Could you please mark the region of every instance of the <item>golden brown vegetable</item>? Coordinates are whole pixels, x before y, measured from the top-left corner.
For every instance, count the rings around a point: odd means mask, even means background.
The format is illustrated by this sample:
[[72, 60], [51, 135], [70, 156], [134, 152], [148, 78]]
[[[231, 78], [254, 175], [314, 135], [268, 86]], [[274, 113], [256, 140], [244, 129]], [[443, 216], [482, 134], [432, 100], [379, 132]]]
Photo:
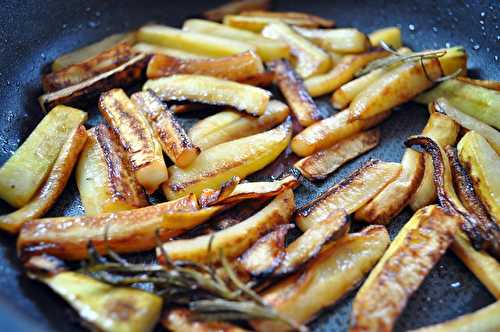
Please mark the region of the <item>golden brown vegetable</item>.
[[184, 308], [170, 309], [162, 316], [161, 323], [168, 331], [177, 332], [245, 332], [245, 330], [235, 325], [230, 324], [230, 323], [214, 321], [197, 321], [192, 312]]
[[330, 69], [331, 65], [331, 58], [327, 53], [300, 35], [289, 26], [283, 23], [279, 22], [267, 25], [262, 32], [263, 36], [273, 39], [282, 40], [290, 46], [291, 52], [295, 59], [295, 71], [303, 78], [307, 78], [311, 76], [323, 73]]
[[376, 49], [365, 53], [345, 56], [340, 62], [327, 73], [306, 79], [304, 83], [311, 96], [314, 97], [320, 96], [331, 92], [353, 79], [356, 73], [363, 68], [369, 63], [377, 59], [385, 57], [389, 55], [388, 51]]
[[346, 138], [334, 144], [328, 148], [315, 153], [298, 161], [294, 166], [307, 178], [312, 181], [325, 179], [330, 174], [347, 162], [372, 149], [378, 145], [380, 138], [380, 129], [372, 129]]
[[275, 80], [281, 92], [285, 98], [293, 114], [297, 119], [301, 126], [306, 127], [321, 119], [320, 111], [305, 88], [302, 80], [290, 65], [287, 60], [279, 60], [269, 63], [269, 68], [275, 73]]
[[63, 191], [77, 161], [80, 153], [87, 139], [87, 134], [85, 128], [81, 125], [70, 133], [68, 139], [62, 147], [44, 183], [33, 197], [29, 203], [25, 205], [20, 209], [6, 215], [0, 216], [0, 228], [11, 233], [17, 233], [25, 221], [41, 217], [51, 208]]
[[450, 216], [437, 206], [429, 206], [416, 212], [412, 218], [404, 226], [369, 276], [355, 298], [351, 315], [350, 332], [373, 331], [391, 331], [396, 320], [406, 305], [408, 299], [418, 288], [426, 276], [444, 253], [453, 240], [455, 232], [460, 221], [455, 217]]
[[417, 189], [423, 177], [425, 165], [423, 155], [411, 149], [406, 149], [401, 161], [402, 169], [401, 174], [392, 182], [388, 184], [385, 188], [363, 207], [356, 211], [355, 216], [356, 219], [371, 223], [383, 224], [387, 224], [404, 209]]
[[184, 169], [174, 166], [169, 167], [170, 179], [162, 186], [167, 199], [174, 199], [192, 192], [199, 195], [203, 189], [217, 189], [225, 182], [235, 176], [243, 179], [248, 175], [261, 169], [276, 159], [287, 147], [291, 138], [291, 121], [287, 121], [276, 128], [259, 134], [220, 144], [202, 152], [194, 162]]
[[401, 172], [401, 165], [396, 163], [383, 162], [379, 160], [370, 160], [347, 177], [307, 204], [299, 209], [296, 215], [296, 222], [300, 229], [305, 230], [309, 229], [315, 224], [325, 219], [331, 211], [338, 209], [345, 209], [349, 215], [354, 212], [365, 204], [377, 194], [389, 183], [395, 179]]
[[46, 179], [63, 146], [73, 131], [86, 121], [87, 117], [87, 113], [76, 109], [64, 106], [60, 106], [53, 109], [50, 113], [46, 115], [32, 132], [26, 140], [8, 160], [4, 163], [0, 169], [0, 198], [4, 200], [12, 206], [18, 208], [22, 207], [29, 202]]
[[[305, 323], [312, 320], [321, 310], [335, 303], [357, 285], [376, 263], [390, 243], [389, 235], [383, 226], [370, 226], [358, 233], [349, 234], [342, 238], [326, 246], [317, 257], [307, 265], [304, 271], [293, 275], [276, 284], [262, 294], [262, 298], [282, 314], [299, 323]], [[252, 326], [258, 331], [290, 331], [289, 327], [278, 322], [266, 321], [251, 321]]]
[[378, 80], [386, 71], [381, 68], [374, 70], [367, 74], [346, 83], [339, 87], [332, 95], [331, 100], [333, 107], [339, 109], [343, 109], [348, 106], [351, 101], [365, 89]]
[[85, 210], [86, 215], [94, 216], [104, 213], [126, 210], [143, 207], [149, 205], [145, 194], [142, 188], [137, 181], [129, 163], [127, 154], [121, 145], [117, 136], [113, 131], [101, 123], [100, 125], [89, 130], [89, 137], [80, 157], [75, 176], [81, 200]]
[[374, 47], [380, 46], [381, 42], [382, 41], [391, 46], [392, 48], [397, 49], [402, 46], [401, 30], [397, 27], [388, 27], [386, 28], [378, 29], [369, 34], [370, 43]]
[[294, 27], [295, 30], [305, 37], [309, 39], [319, 46], [326, 50], [341, 53], [347, 53], [349, 54], [365, 52], [370, 46], [366, 35], [354, 28], [330, 29], [311, 29], [300, 27]]
[[205, 150], [213, 146], [223, 143], [259, 133], [270, 129], [285, 121], [289, 114], [289, 109], [287, 105], [277, 100], [270, 100], [265, 112], [257, 118], [245, 115], [244, 113], [233, 111], [222, 111], [201, 120], [194, 125], [189, 131], [189, 136], [192, 140], [194, 144]]
[[470, 84], [474, 85], [493, 90], [500, 91], [500, 83], [499, 81], [489, 80], [484, 80], [474, 79], [467, 77], [457, 77], [457, 80]]
[[202, 17], [214, 21], [221, 21], [227, 15], [234, 14], [238, 14], [243, 11], [254, 10], [266, 10], [270, 8], [271, 2], [270, 0], [239, 0], [237, 1], [231, 1], [220, 6], [206, 11], [202, 13]]
[[387, 118], [390, 114], [390, 112], [380, 114], [368, 119], [357, 120], [350, 122], [349, 119], [350, 114], [348, 110], [344, 110], [314, 124], [305, 129], [294, 137], [291, 144], [291, 147], [294, 153], [302, 157], [310, 155], [316, 152], [330, 147], [334, 144], [340, 141], [364, 130], [372, 128]]
[[[287, 23], [287, 19], [294, 20], [298, 20], [309, 21], [312, 23], [311, 25], [315, 24], [319, 27], [326, 28], [333, 27], [336, 23], [332, 20], [328, 19], [318, 16], [302, 12], [294, 12], [292, 11], [284, 12], [268, 11], [262, 10], [247, 10], [240, 13], [240, 15], [245, 16], [266, 18], [276, 18]], [[301, 24], [297, 24], [298, 26], [302, 26]], [[293, 23], [290, 24], [294, 25]]]
[[96, 97], [102, 92], [108, 91], [113, 88], [126, 87], [142, 78], [149, 58], [146, 54], [138, 54], [126, 62], [114, 68], [75, 85], [69, 86], [63, 89], [40, 96], [38, 100], [41, 107], [44, 112], [48, 111], [55, 106], [60, 104], [71, 105], [81, 104]]
[[139, 252], [153, 249], [157, 243], [156, 233], [158, 230], [160, 239], [164, 241], [187, 231], [204, 222], [217, 213], [223, 210], [226, 206], [219, 206], [203, 209], [199, 209], [196, 197], [192, 195], [177, 200], [137, 209], [103, 214], [96, 216], [42, 218], [29, 221], [24, 224], [18, 238], [18, 253], [22, 260], [45, 253], [51, 255], [70, 260], [79, 260], [87, 258], [87, 244], [91, 240], [101, 254], [106, 251], [104, 237], [107, 230], [108, 236], [107, 243], [111, 249], [119, 253]]
[[211, 57], [209, 57], [176, 49], [145, 43], [138, 43], [133, 46], [134, 51], [149, 54], [162, 54], [182, 59], [206, 59]]
[[251, 76], [240, 81], [239, 82], [239, 83], [256, 86], [257, 87], [263, 87], [267, 88], [271, 86], [273, 83], [274, 77], [274, 73], [270, 71], [264, 71], [264, 72]]
[[[295, 209], [294, 196], [292, 190], [287, 190], [275, 198], [263, 209], [251, 217], [240, 223], [215, 233], [211, 245], [212, 253], [218, 253], [221, 249], [228, 259], [236, 258], [240, 255], [265, 234], [278, 225], [288, 223]], [[218, 261], [220, 257], [216, 254], [211, 257], [208, 247], [212, 237], [210, 234], [189, 239], [183, 240], [175, 240], [164, 243], [162, 247], [172, 260], [189, 260], [197, 262], [207, 262], [210, 258], [214, 262]], [[161, 251], [157, 250], [158, 257], [162, 260]]]
[[197, 102], [213, 105], [220, 105], [231, 106], [241, 111], [245, 111], [250, 114], [257, 116], [262, 115], [265, 111], [271, 95], [269, 92], [263, 89], [235, 82], [202, 75], [173, 75], [173, 76], [161, 78], [153, 80], [149, 80], [143, 85], [143, 90], [150, 89], [166, 101], [172, 100], [181, 101], [187, 100]]
[[173, 114], [152, 91], [145, 91], [135, 93], [131, 97], [132, 102], [136, 105], [137, 109], [145, 116], [154, 132], [155, 136], [165, 153], [174, 163], [180, 167], [185, 167], [192, 163], [200, 153], [200, 148], [193, 144], [191, 140]]
[[101, 95], [98, 106], [101, 113], [108, 123], [118, 136], [122, 145], [128, 153], [129, 160], [138, 182], [150, 193], [154, 192], [160, 185], [168, 179], [168, 172], [163, 157], [161, 146], [155, 137], [154, 133], [143, 114], [139, 112], [136, 106], [121, 89], [113, 89]]
[[226, 57], [210, 59], [183, 59], [161, 54], [154, 55], [150, 61], [147, 68], [147, 77], [151, 79], [178, 74], [194, 74], [210, 76], [236, 81], [240, 81], [264, 72], [264, 68], [261, 59], [251, 50], [246, 52]]

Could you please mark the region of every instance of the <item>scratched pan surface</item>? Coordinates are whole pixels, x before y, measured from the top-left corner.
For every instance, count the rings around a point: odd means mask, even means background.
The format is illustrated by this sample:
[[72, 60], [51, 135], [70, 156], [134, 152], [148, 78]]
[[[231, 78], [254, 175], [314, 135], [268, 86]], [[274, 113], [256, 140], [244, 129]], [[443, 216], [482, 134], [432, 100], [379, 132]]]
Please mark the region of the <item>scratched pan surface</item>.
[[[42, 69], [60, 54], [113, 33], [133, 29], [147, 22], [154, 21], [179, 27], [185, 18], [221, 2], [219, 1], [117, 1], [35, 0], [23, 1], [3, 0], [0, 16], [0, 165], [6, 161], [41, 119], [42, 115], [35, 99], [41, 93], [40, 76]], [[335, 19], [339, 26], [354, 26], [365, 32], [389, 25], [398, 25], [402, 29], [405, 43], [415, 49], [436, 48], [448, 45], [464, 45], [470, 56], [469, 66], [474, 77], [500, 79], [499, 57], [500, 53], [500, 3], [496, 1], [385, 1], [378, 3], [374, 1], [276, 1], [274, 9], [304, 11]], [[0, 234], [0, 331], [83, 331], [75, 313], [60, 299], [45, 287], [25, 277], [16, 258], [14, 238]], [[479, 282], [452, 253], [447, 253], [437, 264], [418, 291], [410, 300], [394, 330], [403, 331], [446, 320], [475, 310], [493, 302], [493, 298]], [[313, 198], [371, 157], [392, 161], [400, 161], [403, 151], [402, 141], [409, 135], [419, 133], [426, 123], [427, 115], [425, 108], [414, 104], [406, 104], [382, 125], [382, 141], [378, 148], [350, 163], [325, 181], [318, 184], [307, 182], [296, 191], [298, 207]], [[353, 292], [336, 305], [324, 311], [312, 324], [313, 331], [346, 331], [353, 297]], [[49, 215], [77, 215], [83, 212], [73, 179]], [[392, 237], [412, 214], [406, 209], [389, 227]], [[260, 178], [277, 174], [286, 167], [276, 166], [253, 177]], [[94, 107], [89, 107], [91, 125], [101, 121]], [[325, 115], [333, 112], [325, 98], [318, 101]], [[11, 210], [0, 202], [0, 214]], [[189, 116], [182, 120], [188, 125], [195, 120]]]

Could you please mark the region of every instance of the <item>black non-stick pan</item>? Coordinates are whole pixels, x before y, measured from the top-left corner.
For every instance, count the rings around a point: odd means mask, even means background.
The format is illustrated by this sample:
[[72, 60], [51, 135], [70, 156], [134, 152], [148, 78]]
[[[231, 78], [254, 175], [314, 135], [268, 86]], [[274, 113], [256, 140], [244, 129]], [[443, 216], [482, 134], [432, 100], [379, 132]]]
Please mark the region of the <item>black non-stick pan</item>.
[[[216, 5], [222, 1], [185, 0], [181, 1], [155, 0], [85, 0], [26, 0], [22, 1], [4, 0], [0, 7], [0, 165], [6, 161], [33, 129], [43, 116], [36, 100], [41, 92], [40, 76], [45, 66], [60, 54], [104, 37], [112, 33], [129, 30], [151, 21], [177, 26], [186, 18]], [[468, 51], [471, 76], [500, 80], [500, 3], [496, 1], [433, 1], [429, 0], [375, 1], [368, 0], [298, 1], [275, 1], [274, 9], [303, 11], [335, 19], [339, 26], [354, 26], [365, 32], [393, 24], [401, 27], [405, 44], [416, 50], [462, 44]], [[43, 285], [29, 279], [24, 275], [16, 255], [15, 238], [0, 233], [0, 331], [83, 331], [75, 313], [56, 295]], [[478, 309], [494, 301], [493, 297], [452, 253], [447, 253], [438, 263], [408, 304], [395, 329], [401, 331], [443, 321]], [[380, 146], [368, 154], [353, 161], [322, 183], [316, 184], [306, 182], [296, 192], [298, 207], [313, 198], [371, 157], [399, 162], [404, 149], [402, 143], [407, 136], [419, 133], [425, 124], [428, 116], [424, 107], [411, 103], [400, 108], [382, 126], [382, 140]], [[346, 331], [354, 292], [333, 307], [325, 310], [312, 324], [313, 331]], [[49, 216], [76, 215], [83, 213], [74, 181], [71, 181], [57, 204], [50, 212]], [[389, 227], [392, 237], [412, 214], [406, 209]], [[89, 107], [91, 125], [101, 121], [94, 107]], [[326, 99], [317, 101], [326, 115], [332, 111]], [[0, 213], [6, 213], [12, 209], [0, 202]]]

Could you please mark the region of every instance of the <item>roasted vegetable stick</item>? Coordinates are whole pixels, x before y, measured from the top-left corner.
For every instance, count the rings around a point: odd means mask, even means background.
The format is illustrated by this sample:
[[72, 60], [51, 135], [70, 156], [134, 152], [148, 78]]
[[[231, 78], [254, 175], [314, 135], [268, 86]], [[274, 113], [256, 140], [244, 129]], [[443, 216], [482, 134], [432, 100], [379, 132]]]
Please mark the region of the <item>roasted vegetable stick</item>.
[[137, 35], [138, 41], [153, 44], [155, 44], [205, 56], [214, 57], [228, 56], [244, 52], [250, 50], [255, 50], [255, 48], [249, 44], [242, 42], [224, 38], [194, 32], [190, 32], [166, 26], [158, 25], [148, 25], [139, 29]]
[[500, 225], [500, 178], [498, 174], [500, 167], [500, 157], [488, 143], [485, 138], [473, 131], [469, 131], [458, 143], [459, 156], [462, 163], [467, 170], [472, 180], [475, 191], [485, 206], [492, 218]]
[[310, 155], [316, 152], [330, 147], [334, 144], [346, 138], [365, 130], [373, 127], [385, 120], [390, 115], [390, 111], [365, 120], [357, 120], [349, 122], [349, 110], [344, 110], [314, 124], [305, 129], [294, 137], [291, 144], [291, 147], [294, 153], [302, 157]]
[[[426, 125], [421, 134], [432, 139], [442, 147], [455, 144], [460, 130], [460, 126], [447, 116], [436, 112], [430, 114], [430, 116]], [[433, 170], [434, 170], [430, 156], [426, 155], [425, 158], [425, 164], [424, 175], [417, 190], [413, 195], [409, 203], [410, 207], [415, 211], [434, 202], [437, 199], [435, 186], [432, 178]]]
[[191, 140], [173, 114], [152, 91], [145, 91], [136, 93], [131, 96], [132, 101], [140, 112], [145, 116], [154, 132], [157, 139], [161, 145], [164, 152], [178, 167], [185, 167], [192, 163], [200, 153], [200, 148], [193, 144]]
[[355, 298], [351, 316], [350, 332], [373, 331], [391, 331], [396, 320], [404, 308], [411, 294], [416, 291], [426, 276], [444, 253], [453, 240], [457, 227], [460, 222], [458, 218], [450, 216], [437, 206], [429, 206], [416, 212], [412, 218], [404, 226], [376, 266], [372, 271]]
[[53, 276], [36, 278], [46, 284], [55, 292], [66, 300], [78, 313], [82, 319], [101, 331], [108, 332], [120, 331], [125, 332], [145, 332], [153, 330], [160, 316], [162, 305], [162, 298], [153, 294], [137, 289], [126, 287], [117, 287], [98, 281], [90, 276], [74, 272], [62, 272]]
[[0, 216], [0, 228], [11, 233], [17, 233], [25, 221], [42, 217], [52, 206], [61, 194], [67, 182], [78, 159], [79, 154], [84, 146], [87, 139], [87, 134], [84, 126], [80, 126], [74, 129], [62, 147], [51, 169], [45, 182], [28, 204], [24, 205], [21, 209], [6, 215]]
[[302, 12], [295, 12], [291, 11], [287, 12], [282, 12], [259, 10], [247, 10], [240, 13], [240, 15], [245, 16], [257, 17], [266, 18], [276, 18], [287, 23], [287, 19], [294, 20], [300, 20], [313, 22], [319, 27], [325, 28], [334, 27], [335, 23], [333, 20], [328, 19], [318, 16]]
[[291, 52], [296, 59], [295, 68], [296, 72], [303, 78], [307, 78], [314, 75], [321, 74], [330, 69], [331, 65], [331, 57], [323, 50], [310, 42], [295, 31], [289, 26], [283, 23], [280, 22], [267, 25], [262, 32], [263, 36], [273, 39], [282, 40], [290, 46]]
[[329, 148], [317, 152], [298, 161], [294, 166], [307, 178], [312, 181], [325, 179], [330, 174], [344, 164], [362, 154], [372, 149], [378, 145], [380, 138], [380, 129], [372, 129], [346, 138], [336, 143]]
[[135, 51], [148, 54], [162, 54], [181, 59], [205, 59], [209, 58], [209, 57], [176, 49], [145, 43], [138, 43], [133, 46], [133, 48]]
[[312, 97], [317, 97], [332, 92], [354, 78], [355, 74], [369, 63], [375, 60], [388, 56], [388, 52], [384, 50], [375, 50], [355, 55], [350, 55], [346, 56], [334, 67], [327, 73], [306, 79], [304, 84]]
[[[327, 245], [317, 257], [307, 265], [304, 271], [293, 275], [276, 284], [262, 294], [263, 299], [281, 313], [299, 323], [305, 323], [312, 320], [321, 310], [335, 303], [356, 286], [375, 264], [382, 255], [390, 242], [389, 236], [384, 226], [370, 226], [358, 233], [349, 234], [339, 240]], [[252, 321], [251, 325], [258, 331], [290, 331], [289, 327], [278, 322], [266, 321]]]
[[85, 102], [91, 100], [102, 92], [108, 91], [113, 88], [126, 87], [135, 82], [143, 78], [145, 68], [150, 57], [145, 54], [140, 54], [133, 57], [128, 61], [108, 71], [93, 77], [76, 85], [73, 85], [57, 91], [45, 94], [39, 97], [39, 103], [44, 113], [53, 107], [60, 104], [71, 105], [83, 104]]
[[464, 82], [456, 79], [450, 79], [440, 84], [433, 89], [417, 97], [415, 101], [427, 104], [441, 97], [446, 98], [450, 104], [465, 113], [483, 122], [500, 130], [500, 117], [498, 114], [500, 107], [500, 92]]
[[326, 50], [341, 53], [347, 53], [349, 54], [365, 52], [370, 46], [366, 35], [354, 28], [332, 29], [311, 29], [299, 27], [294, 27], [295, 30], [305, 37], [309, 39], [319, 46]]
[[23, 206], [28, 203], [46, 179], [64, 144], [73, 131], [86, 121], [87, 117], [87, 113], [76, 109], [64, 106], [60, 106], [55, 108], [48, 114], [41, 121], [25, 141], [0, 169], [0, 198], [4, 200], [12, 206], [18, 208]]
[[247, 116], [241, 112], [231, 111], [226, 111], [220, 112], [199, 121], [189, 131], [189, 136], [192, 140], [194, 144], [205, 150], [213, 146], [233, 140], [256, 134], [270, 129], [285, 121], [289, 114], [289, 109], [287, 105], [277, 100], [270, 100], [264, 113], [257, 118], [251, 116]]
[[366, 205], [356, 211], [355, 218], [370, 223], [387, 224], [405, 208], [412, 196], [418, 188], [424, 175], [425, 164], [423, 155], [411, 149], [406, 149], [401, 161], [402, 169], [401, 173], [394, 181], [390, 183]]
[[291, 138], [291, 121], [287, 121], [275, 129], [255, 135], [217, 145], [207, 150], [203, 151], [193, 163], [184, 169], [174, 166], [169, 167], [170, 179], [162, 186], [167, 199], [174, 199], [192, 192], [199, 195], [203, 189], [217, 189], [224, 183], [236, 175], [242, 179], [248, 175], [261, 169], [276, 159], [287, 147]]
[[159, 237], [163, 241], [179, 235], [204, 222], [217, 213], [223, 210], [226, 206], [219, 206], [203, 209], [199, 209], [196, 197], [192, 195], [177, 200], [137, 209], [104, 214], [94, 216], [45, 218], [32, 220], [25, 223], [22, 228], [18, 240], [18, 253], [23, 260], [36, 255], [47, 254], [70, 260], [81, 260], [88, 257], [87, 245], [90, 240], [96, 247], [100, 253], [106, 252], [106, 243], [104, 237], [106, 230], [108, 235], [107, 246], [118, 253], [127, 253], [145, 251], [152, 249], [157, 245], [156, 233], [159, 229]]
[[206, 11], [202, 13], [202, 17], [214, 21], [221, 21], [227, 15], [234, 14], [238, 14], [243, 11], [254, 10], [267, 10], [271, 5], [271, 0], [239, 0], [237, 1], [231, 1], [213, 9]]
[[331, 98], [332, 106], [338, 109], [343, 109], [358, 95], [365, 89], [378, 80], [385, 72], [383, 69], [379, 68], [367, 74], [348, 82], [337, 89], [333, 94]]
[[377, 194], [389, 183], [395, 179], [401, 172], [401, 165], [396, 163], [383, 162], [379, 160], [370, 160], [347, 177], [301, 208], [297, 211], [295, 220], [300, 229], [304, 231], [326, 218], [331, 211], [338, 209], [345, 209], [349, 215], [354, 212], [365, 204]]
[[130, 163], [135, 174], [138, 182], [150, 193], [154, 192], [160, 185], [168, 179], [168, 173], [162, 153], [162, 149], [145, 117], [128, 97], [122, 89], [114, 89], [102, 94], [99, 101], [99, 110], [111, 127], [118, 135], [122, 145], [126, 150], [128, 154]]
[[231, 106], [241, 111], [245, 111], [250, 114], [257, 116], [262, 115], [265, 111], [270, 98], [270, 93], [263, 89], [230, 81], [202, 75], [175, 75], [148, 81], [143, 85], [143, 90], [150, 89], [158, 95], [164, 100], [173, 100], [182, 101], [186, 100], [213, 105], [222, 105]]
[[264, 72], [251, 76], [239, 81], [239, 82], [243, 84], [252, 85], [258, 87], [262, 87], [266, 88], [270, 87], [273, 83], [274, 79], [274, 73], [270, 71], [264, 71]]
[[293, 114], [297, 119], [301, 126], [306, 127], [321, 119], [321, 115], [319, 109], [305, 88], [302, 80], [290, 65], [287, 60], [277, 60], [268, 64], [268, 66], [275, 74], [275, 80], [281, 92], [284, 96]]
[[391, 46], [392, 48], [397, 49], [402, 46], [401, 30], [397, 27], [388, 27], [373, 31], [373, 32], [368, 35], [370, 42], [373, 47], [377, 47], [381, 45], [381, 41], [385, 42], [386, 44]]
[[[285, 224], [289, 222], [295, 208], [293, 191], [287, 190], [275, 198], [263, 209], [251, 217], [240, 223], [215, 233], [215, 236], [207, 235], [185, 240], [175, 240], [167, 242], [163, 244], [163, 249], [172, 260], [189, 260], [197, 262], [206, 262], [210, 259], [214, 262], [219, 261], [220, 256], [217, 255], [211, 256], [208, 250], [210, 241], [212, 252], [216, 253], [223, 250], [225, 256], [229, 259], [238, 257], [258, 239], [276, 226], [281, 224]], [[162, 251], [157, 249], [158, 257], [163, 261]]]
[[456, 79], [463, 82], [474, 85], [493, 90], [500, 91], [500, 81], [488, 80], [484, 80], [474, 79], [467, 77], [457, 77]]
[[80, 196], [86, 215], [95, 216], [104, 213], [126, 210], [143, 207], [149, 205], [143, 190], [137, 181], [129, 163], [128, 156], [115, 133], [105, 125], [101, 124], [89, 130], [89, 137], [79, 160], [75, 176]]
[[96, 42], [84, 47], [63, 55], [57, 58], [52, 64], [52, 71], [57, 71], [72, 65], [85, 62], [114, 47], [119, 44], [126, 43], [133, 43], [135, 40], [135, 33], [119, 33], [107, 37], [100, 41]]
[[254, 46], [257, 54], [261, 57], [263, 61], [268, 61], [290, 57], [290, 48], [285, 42], [266, 38], [256, 33], [239, 29], [213, 22], [196, 19], [185, 20], [183, 26], [183, 30], [207, 34], [244, 42]]
[[189, 309], [181, 308], [175, 308], [167, 311], [161, 318], [161, 323], [168, 331], [175, 332], [248, 332], [248, 331], [226, 322], [196, 320], [195, 316]]

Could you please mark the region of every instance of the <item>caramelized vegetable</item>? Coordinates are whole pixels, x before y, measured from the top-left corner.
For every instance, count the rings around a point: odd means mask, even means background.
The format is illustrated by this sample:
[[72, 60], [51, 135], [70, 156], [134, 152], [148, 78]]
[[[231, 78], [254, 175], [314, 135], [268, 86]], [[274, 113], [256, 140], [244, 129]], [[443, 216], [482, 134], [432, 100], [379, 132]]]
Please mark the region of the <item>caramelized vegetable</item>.
[[138, 43], [133, 46], [134, 51], [149, 54], [162, 54], [181, 59], [206, 59], [211, 57], [205, 56], [173, 48], [166, 47], [152, 44], [144, 43]]
[[0, 198], [4, 200], [12, 206], [18, 208], [27, 204], [32, 198], [45, 181], [64, 144], [68, 139], [71, 133], [83, 123], [87, 120], [87, 113], [76, 109], [64, 106], [60, 106], [53, 109], [50, 113], [46, 115], [32, 132], [26, 140], [8, 160], [4, 163], [0, 169]]
[[239, 0], [237, 1], [231, 1], [213, 9], [203, 12], [202, 15], [206, 19], [214, 21], [220, 21], [227, 15], [234, 14], [238, 14], [243, 11], [254, 10], [265, 10], [270, 8], [271, 2], [270, 0]]
[[245, 332], [245, 330], [235, 325], [230, 324], [230, 323], [214, 321], [197, 321], [191, 311], [184, 308], [170, 309], [165, 313], [161, 319], [161, 323], [168, 331], [177, 332]]
[[319, 46], [326, 50], [341, 53], [346, 53], [350, 54], [363, 52], [367, 50], [369, 46], [366, 35], [354, 28], [330, 29], [311, 29], [299, 27], [293, 28], [303, 36], [309, 39]]
[[381, 46], [381, 41], [385, 42], [385, 44], [389, 45], [396, 50], [402, 46], [401, 30], [397, 27], [388, 27], [373, 31], [373, 32], [368, 35], [370, 42], [373, 47]]
[[316, 16], [306, 14], [289, 12], [289, 13], [266, 12], [262, 11], [256, 11], [254, 12], [241, 13], [244, 15], [226, 15], [223, 20], [224, 24], [235, 28], [252, 31], [258, 33], [264, 30], [268, 25], [278, 23], [284, 23], [290, 25], [314, 28], [323, 27], [334, 27], [335, 21], [325, 20]]
[[493, 90], [500, 91], [500, 83], [499, 81], [489, 80], [484, 80], [474, 79], [467, 77], [457, 77], [457, 80], [460, 81], [470, 84], [474, 85]]
[[[301, 26], [310, 25], [312, 26], [315, 25], [319, 27], [326, 28], [333, 27], [336, 23], [332, 20], [328, 19], [318, 16], [302, 12], [294, 12], [292, 11], [284, 12], [268, 11], [262, 10], [247, 10], [240, 13], [240, 15], [245, 16], [264, 18], [274, 18], [279, 20], [288, 24]], [[288, 23], [288, 20], [294, 20], [306, 22], [307, 21], [311, 22], [311, 24], [302, 24]]]
[[331, 100], [333, 107], [339, 109], [343, 109], [348, 106], [351, 101], [364, 90], [375, 82], [387, 71], [381, 68], [372, 71], [369, 73], [346, 83], [339, 87], [332, 95]]

